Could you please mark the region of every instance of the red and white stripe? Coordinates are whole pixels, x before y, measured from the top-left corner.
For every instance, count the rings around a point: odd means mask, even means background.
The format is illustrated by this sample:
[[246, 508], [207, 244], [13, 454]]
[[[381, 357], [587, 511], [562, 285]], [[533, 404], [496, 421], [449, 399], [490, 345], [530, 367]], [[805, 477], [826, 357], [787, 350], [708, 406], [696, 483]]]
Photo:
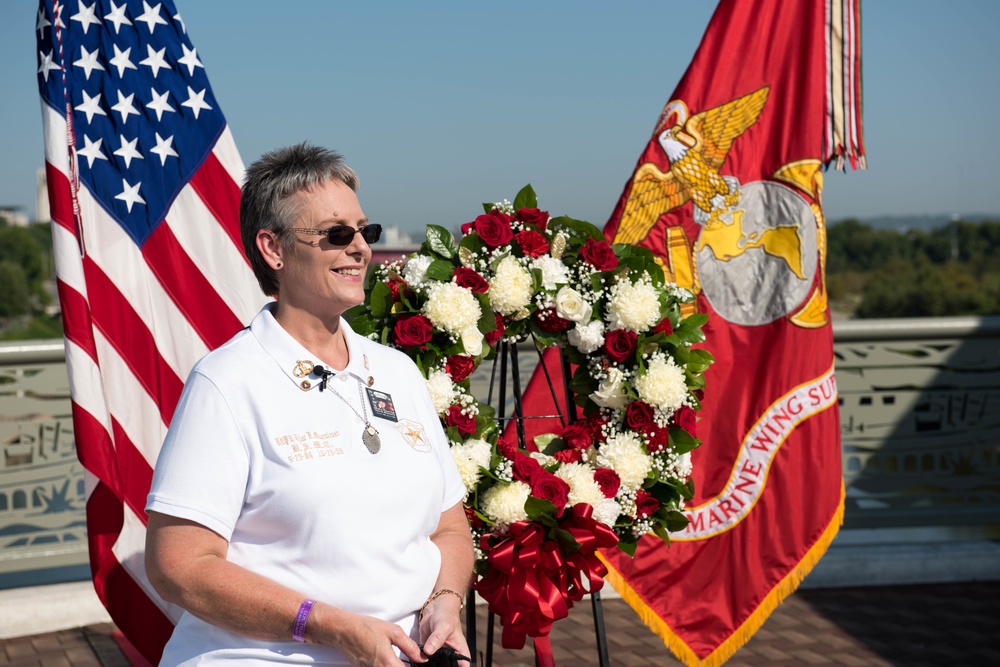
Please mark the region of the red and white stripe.
[[243, 164], [228, 128], [221, 134], [208, 158], [174, 200], [165, 218], [141, 250], [83, 186], [75, 193], [79, 208], [79, 232], [74, 212], [67, 120], [43, 101], [42, 110], [58, 291], [63, 311], [66, 353], [78, 455], [88, 472], [88, 528], [95, 587], [116, 624], [144, 655], [155, 662], [181, 611], [157, 598], [142, 568], [147, 516], [144, 509], [155, 460], [192, 364], [248, 324], [265, 300], [242, 252], [238, 216]]

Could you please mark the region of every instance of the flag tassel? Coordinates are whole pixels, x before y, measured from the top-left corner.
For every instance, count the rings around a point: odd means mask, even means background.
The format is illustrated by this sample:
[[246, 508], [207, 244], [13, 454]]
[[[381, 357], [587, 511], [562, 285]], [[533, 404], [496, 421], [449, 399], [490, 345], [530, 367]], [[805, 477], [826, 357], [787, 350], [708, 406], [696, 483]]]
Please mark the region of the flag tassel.
[[673, 654], [688, 667], [720, 667], [750, 640], [780, 603], [794, 592], [823, 556], [838, 533], [843, 522], [845, 492], [842, 485], [840, 502], [836, 512], [821, 535], [794, 568], [773, 588], [749, 617], [724, 641], [713, 651], [704, 658], [698, 656], [645, 601], [641, 595], [632, 588], [621, 574], [602, 556], [598, 554], [609, 570], [606, 580], [621, 596], [624, 601], [633, 609], [647, 627], [660, 637]]

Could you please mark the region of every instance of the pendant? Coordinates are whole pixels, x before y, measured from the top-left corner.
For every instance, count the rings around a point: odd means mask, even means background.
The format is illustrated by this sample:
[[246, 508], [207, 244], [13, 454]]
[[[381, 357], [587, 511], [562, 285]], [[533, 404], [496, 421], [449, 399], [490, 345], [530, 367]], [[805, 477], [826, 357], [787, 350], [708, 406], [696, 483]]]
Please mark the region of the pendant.
[[363, 431], [362, 436], [363, 443], [371, 454], [376, 454], [380, 451], [381, 445], [380, 438], [376, 429], [372, 426], [369, 423]]

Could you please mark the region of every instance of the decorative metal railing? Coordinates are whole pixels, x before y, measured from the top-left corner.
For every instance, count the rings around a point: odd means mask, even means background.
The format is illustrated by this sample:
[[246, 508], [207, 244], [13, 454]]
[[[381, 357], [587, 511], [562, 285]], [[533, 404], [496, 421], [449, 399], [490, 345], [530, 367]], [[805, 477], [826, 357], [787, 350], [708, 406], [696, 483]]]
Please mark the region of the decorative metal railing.
[[[952, 528], [1000, 530], [1000, 317], [842, 321], [834, 325], [837, 380], [840, 394], [844, 478], [847, 493], [844, 530], [927, 528], [946, 538]], [[0, 345], [0, 588], [82, 579], [89, 576], [85, 526], [85, 474], [75, 455], [67, 378], [62, 341], [35, 341]], [[528, 378], [539, 360], [529, 347], [518, 356], [522, 379]], [[485, 364], [473, 381], [474, 390], [484, 395], [489, 381], [489, 364]]]

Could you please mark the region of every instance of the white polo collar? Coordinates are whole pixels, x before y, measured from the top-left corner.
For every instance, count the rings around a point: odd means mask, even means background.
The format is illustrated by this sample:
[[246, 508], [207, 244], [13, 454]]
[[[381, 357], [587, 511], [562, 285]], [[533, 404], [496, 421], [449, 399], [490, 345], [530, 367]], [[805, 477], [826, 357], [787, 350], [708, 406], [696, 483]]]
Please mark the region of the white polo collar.
[[[262, 347], [275, 362], [283, 374], [302, 391], [310, 391], [320, 385], [321, 377], [312, 370], [317, 365], [327, 366], [287, 332], [274, 318], [273, 312], [277, 304], [273, 301], [265, 304], [251, 323], [250, 330]], [[355, 378], [366, 386], [371, 386], [374, 381], [365, 347], [366, 340], [354, 332], [345, 318], [340, 318], [340, 323], [348, 349], [349, 359], [347, 367], [340, 371], [330, 368], [338, 377], [348, 375]]]

